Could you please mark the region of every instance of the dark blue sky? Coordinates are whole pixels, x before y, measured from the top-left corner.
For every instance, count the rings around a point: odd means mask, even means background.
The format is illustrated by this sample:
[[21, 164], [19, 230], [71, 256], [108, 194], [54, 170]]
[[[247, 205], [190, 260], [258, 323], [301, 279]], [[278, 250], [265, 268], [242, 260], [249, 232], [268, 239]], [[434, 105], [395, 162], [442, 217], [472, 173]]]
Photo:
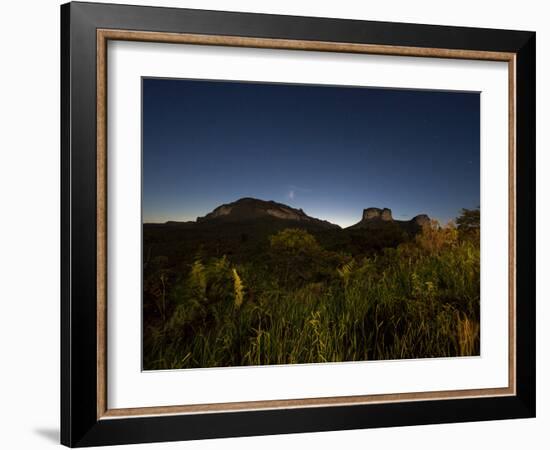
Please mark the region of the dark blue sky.
[[143, 79], [143, 222], [163, 222], [169, 220], [193, 220], [220, 205], [245, 197], [273, 200], [304, 210], [307, 214], [345, 226], [358, 222], [365, 207], [390, 207], [395, 219], [408, 219], [423, 212], [443, 222], [455, 217], [462, 207], [473, 208], [480, 204], [480, 114], [478, 93], [446, 92], [366, 88], [161, 79]]

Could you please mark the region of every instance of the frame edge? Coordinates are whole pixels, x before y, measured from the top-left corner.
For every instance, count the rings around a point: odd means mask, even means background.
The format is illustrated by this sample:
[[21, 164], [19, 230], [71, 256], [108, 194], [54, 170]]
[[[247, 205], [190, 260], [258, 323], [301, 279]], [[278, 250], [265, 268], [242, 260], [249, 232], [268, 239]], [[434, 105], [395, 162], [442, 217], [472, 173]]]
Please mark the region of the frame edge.
[[[73, 311], [72, 267], [76, 271], [84, 269], [81, 264], [78, 268], [72, 256], [78, 252], [72, 250], [74, 213], [72, 209], [72, 190], [83, 188], [72, 180], [74, 151], [79, 149], [72, 136], [75, 119], [88, 119], [88, 112], [73, 112], [74, 100], [71, 86], [76, 77], [72, 70], [79, 64], [75, 60], [83, 57], [88, 48], [75, 48], [76, 34], [82, 35], [103, 24], [97, 17], [97, 13], [120, 5], [101, 5], [86, 3], [61, 5], [61, 322], [61, 443], [68, 446], [84, 446], [159, 441], [159, 434], [152, 431], [148, 436], [146, 425], [165, 429], [167, 441], [172, 440], [337, 430], [404, 425], [399, 418], [391, 425], [380, 423], [383, 419], [367, 419], [377, 407], [370, 410], [359, 407], [334, 408], [335, 416], [341, 411], [349, 420], [349, 424], [334, 416], [334, 423], [326, 423], [329, 413], [322, 417], [324, 409], [320, 408], [307, 419], [301, 409], [289, 414], [278, 426], [259, 423], [261, 418], [282, 417], [280, 413], [268, 411], [249, 418], [258, 425], [258, 433], [247, 431], [245, 425], [239, 425], [236, 420], [247, 421], [246, 413], [233, 413], [229, 422], [236, 426], [234, 430], [222, 424], [218, 434], [203, 427], [195, 433], [186, 427], [178, 430], [166, 431], [167, 427], [176, 425], [177, 420], [159, 417], [90, 421], [87, 401], [79, 402], [82, 398], [89, 400], [80, 390], [93, 379], [95, 385], [96, 375], [86, 375], [86, 380], [73, 385], [74, 377], [83, 374], [84, 363], [73, 360], [74, 347], [83, 345], [81, 339], [83, 332], [72, 328], [73, 319], [82, 317], [83, 309]], [[510, 32], [521, 34], [522, 44], [516, 53], [518, 58], [517, 71], [518, 80], [517, 101], [518, 122], [516, 127], [517, 159], [516, 176], [522, 180], [518, 185], [518, 218], [516, 223], [519, 266], [524, 267], [517, 279], [516, 293], [523, 301], [518, 307], [518, 313], [525, 322], [518, 329], [517, 377], [518, 392], [516, 397], [495, 402], [492, 418], [482, 417], [492, 409], [487, 403], [471, 401], [460, 403], [446, 400], [447, 408], [457, 407], [457, 413], [433, 419], [433, 414], [422, 410], [423, 401], [417, 407], [397, 405], [392, 411], [420, 410], [420, 416], [411, 420], [410, 425], [481, 420], [534, 417], [536, 412], [535, 381], [535, 274], [534, 269], [535, 253], [535, 170], [535, 32]], [[470, 419], [464, 417], [473, 405], [478, 405], [480, 412]], [[187, 423], [191, 426], [207, 422], [193, 416]], [[354, 410], [360, 417], [351, 420], [346, 412]], [[290, 422], [302, 416], [302, 426]], [[83, 13], [94, 11], [88, 22]], [[77, 33], [78, 25], [85, 25], [84, 29]], [[388, 420], [389, 410], [381, 414]], [[82, 165], [82, 156], [80, 152], [78, 164]], [[497, 402], [503, 408], [499, 411], [496, 407]], [[76, 222], [82, 222], [83, 217], [77, 218]], [[134, 7], [141, 10], [149, 8]]]
[[61, 295], [60, 322], [61, 326], [60, 333], [61, 354], [60, 363], [60, 405], [61, 409], [60, 418], [60, 443], [67, 446], [71, 446], [71, 394], [70, 381], [71, 377], [70, 362], [70, 342], [71, 338], [70, 325], [70, 191], [70, 130], [71, 126], [70, 119], [70, 22], [71, 4], [67, 3], [60, 6], [60, 72], [61, 76], [60, 85], [60, 137], [61, 141], [60, 164], [61, 181], [60, 186], [61, 201], [60, 260], [60, 285]]

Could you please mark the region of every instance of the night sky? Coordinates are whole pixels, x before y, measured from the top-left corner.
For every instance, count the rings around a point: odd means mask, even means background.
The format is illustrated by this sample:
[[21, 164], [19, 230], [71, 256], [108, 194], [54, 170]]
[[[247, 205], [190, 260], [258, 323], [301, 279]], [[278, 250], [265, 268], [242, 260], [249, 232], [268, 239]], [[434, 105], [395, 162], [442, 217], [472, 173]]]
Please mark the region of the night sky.
[[423, 212], [443, 223], [457, 216], [461, 208], [473, 208], [480, 204], [480, 125], [479, 93], [474, 93], [344, 87], [162, 79], [143, 79], [143, 222], [187, 221], [206, 214], [218, 206], [245, 197], [277, 201], [305, 211], [309, 215], [347, 227], [359, 221], [365, 207], [391, 208], [395, 219], [405, 220]]

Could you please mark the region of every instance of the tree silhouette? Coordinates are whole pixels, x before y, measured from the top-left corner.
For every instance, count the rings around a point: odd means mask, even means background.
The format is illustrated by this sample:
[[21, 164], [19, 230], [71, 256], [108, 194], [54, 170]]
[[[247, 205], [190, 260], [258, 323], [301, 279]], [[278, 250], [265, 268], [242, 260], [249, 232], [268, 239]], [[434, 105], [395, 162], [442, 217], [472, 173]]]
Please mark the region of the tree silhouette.
[[470, 209], [462, 208], [460, 216], [456, 220], [457, 228], [461, 231], [466, 232], [478, 230], [480, 227], [480, 208], [478, 207], [474, 209]]

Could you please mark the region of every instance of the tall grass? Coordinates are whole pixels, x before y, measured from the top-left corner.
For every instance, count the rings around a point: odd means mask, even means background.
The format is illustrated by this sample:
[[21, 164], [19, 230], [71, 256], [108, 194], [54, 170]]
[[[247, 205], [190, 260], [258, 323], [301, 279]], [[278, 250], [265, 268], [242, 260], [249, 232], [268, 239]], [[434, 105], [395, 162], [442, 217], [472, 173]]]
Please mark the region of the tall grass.
[[[292, 247], [267, 259], [265, 264], [252, 263], [235, 266], [225, 257], [196, 261], [187, 274], [182, 274], [172, 287], [170, 295], [161, 290], [162, 302], [170, 302], [170, 316], [149, 325], [144, 331], [144, 368], [151, 369], [306, 363], [479, 355], [479, 242], [475, 239], [460, 237], [452, 225], [442, 228], [433, 223], [413, 241], [368, 258], [357, 260], [345, 255], [329, 255], [308, 237], [302, 250], [292, 235]], [[275, 251], [284, 240], [284, 235], [271, 239]], [[322, 268], [315, 265], [320, 261], [324, 261]]]

